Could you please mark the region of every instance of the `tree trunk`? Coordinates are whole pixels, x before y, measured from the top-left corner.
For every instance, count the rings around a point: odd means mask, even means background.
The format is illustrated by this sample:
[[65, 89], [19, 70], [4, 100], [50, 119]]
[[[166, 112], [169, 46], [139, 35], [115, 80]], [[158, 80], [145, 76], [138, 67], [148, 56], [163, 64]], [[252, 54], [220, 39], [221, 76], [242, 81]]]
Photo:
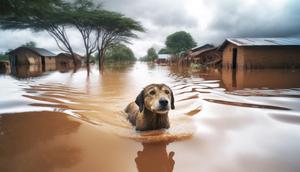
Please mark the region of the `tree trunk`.
[[99, 61], [99, 70], [103, 72], [104, 68], [104, 49], [103, 48], [99, 49], [98, 47]]
[[86, 60], [87, 69], [87, 73], [89, 77], [90, 69], [90, 53], [89, 55], [87, 48], [86, 50], [86, 56], [87, 62]]
[[78, 66], [74, 52], [70, 49], [69, 51], [70, 51], [73, 61], [74, 65], [74, 69], [75, 68]]

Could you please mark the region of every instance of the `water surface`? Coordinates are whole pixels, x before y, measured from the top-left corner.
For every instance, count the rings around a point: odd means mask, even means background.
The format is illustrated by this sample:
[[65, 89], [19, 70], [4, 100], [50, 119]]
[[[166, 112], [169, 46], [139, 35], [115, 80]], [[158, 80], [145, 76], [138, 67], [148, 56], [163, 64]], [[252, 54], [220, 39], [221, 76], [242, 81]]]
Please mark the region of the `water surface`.
[[[108, 66], [101, 76], [97, 70], [97, 66], [93, 67], [89, 76], [85, 69], [66, 71], [57, 71], [42, 73], [31, 68], [20, 69], [9, 75], [0, 75], [0, 171], [139, 171], [143, 172], [150, 171], [221, 171], [256, 171], [293, 172], [300, 171], [300, 87], [299, 70], [262, 70], [242, 71], [220, 70], [213, 69], [207, 70], [195, 70], [173, 66], [161, 66], [143, 63]], [[127, 104], [134, 100], [143, 87], [151, 83], [165, 83], [171, 87], [175, 95], [175, 109], [169, 112], [171, 128], [165, 131], [142, 132], [136, 132], [128, 122], [123, 111]]]

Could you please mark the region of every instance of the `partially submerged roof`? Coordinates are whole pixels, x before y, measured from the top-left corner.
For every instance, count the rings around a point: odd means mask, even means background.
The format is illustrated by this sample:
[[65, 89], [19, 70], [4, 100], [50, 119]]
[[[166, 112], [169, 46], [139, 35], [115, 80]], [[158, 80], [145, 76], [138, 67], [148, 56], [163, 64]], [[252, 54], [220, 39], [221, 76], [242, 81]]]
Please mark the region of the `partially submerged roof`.
[[193, 57], [201, 55], [201, 54], [212, 50], [216, 50], [218, 48], [216, 47], [209, 47], [211, 48], [206, 48], [200, 49], [197, 51], [191, 53], [190, 56]]
[[193, 52], [198, 51], [203, 49], [214, 48], [214, 45], [208, 44], [206, 44], [204, 45], [192, 48], [193, 49], [189, 50]]
[[16, 49], [11, 51], [10, 54], [15, 52], [16, 51], [22, 49], [26, 49], [31, 51], [41, 56], [53, 57], [56, 56], [55, 54], [43, 48], [39, 48], [27, 47], [18, 47], [20, 48], [16, 48]]
[[169, 54], [158, 54], [158, 59], [166, 59], [166, 60], [170, 58], [172, 56]]
[[300, 38], [227, 38], [220, 47], [220, 50], [223, 50], [228, 43], [230, 43], [234, 44], [238, 46], [300, 46]]

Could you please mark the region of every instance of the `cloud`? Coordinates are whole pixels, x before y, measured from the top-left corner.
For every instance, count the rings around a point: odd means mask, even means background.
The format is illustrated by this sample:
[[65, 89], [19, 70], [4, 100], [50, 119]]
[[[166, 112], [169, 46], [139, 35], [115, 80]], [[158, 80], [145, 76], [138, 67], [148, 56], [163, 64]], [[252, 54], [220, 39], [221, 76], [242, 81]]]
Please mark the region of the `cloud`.
[[227, 0], [221, 2], [209, 4], [210, 8], [215, 10], [214, 15], [209, 27], [209, 30], [213, 30], [220, 33], [221, 36], [223, 34], [227, 36], [234, 37], [282, 37], [299, 36], [300, 32], [299, 27], [300, 29], [300, 18], [299, 13], [300, 7], [300, 3], [296, 1], [271, 0], [267, 1], [253, 1], [249, 3], [239, 1]]
[[127, 16], [135, 18], [142, 21], [146, 20], [150, 22], [154, 25], [161, 27], [170, 26], [183, 27], [181, 26], [191, 27], [195, 27], [197, 24], [197, 16], [192, 16], [187, 13], [184, 7], [185, 1], [163, 0], [165, 1], [157, 0], [142, 0], [144, 1], [136, 0], [104, 0], [102, 4], [103, 4], [104, 8], [115, 11], [120, 12], [127, 15]]

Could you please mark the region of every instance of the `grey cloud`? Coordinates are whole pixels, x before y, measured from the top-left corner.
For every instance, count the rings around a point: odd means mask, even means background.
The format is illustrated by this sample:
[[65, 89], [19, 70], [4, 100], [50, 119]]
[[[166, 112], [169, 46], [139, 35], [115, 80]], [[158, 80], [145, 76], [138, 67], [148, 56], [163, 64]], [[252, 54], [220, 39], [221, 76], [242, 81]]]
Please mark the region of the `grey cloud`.
[[162, 27], [169, 27], [171, 26], [176, 27], [181, 26], [192, 27], [196, 27], [197, 23], [196, 16], [190, 16], [186, 13], [186, 9], [184, 9], [184, 5], [185, 1], [175, 0], [163, 0], [165, 1], [159, 0], [104, 0], [103, 3], [104, 8], [119, 12], [134, 18], [143, 20], [147, 20], [151, 22], [155, 25]]
[[210, 7], [217, 10], [209, 27], [210, 30], [218, 31], [222, 36], [222, 33], [226, 33], [227, 37], [283, 37], [300, 36], [300, 18], [299, 13], [300, 7], [300, 3], [294, 0], [288, 1], [282, 6], [277, 9], [270, 4], [262, 3], [258, 3], [254, 5], [250, 6], [243, 6], [241, 1], [226, 0], [218, 3], [210, 4], [215, 7]]

